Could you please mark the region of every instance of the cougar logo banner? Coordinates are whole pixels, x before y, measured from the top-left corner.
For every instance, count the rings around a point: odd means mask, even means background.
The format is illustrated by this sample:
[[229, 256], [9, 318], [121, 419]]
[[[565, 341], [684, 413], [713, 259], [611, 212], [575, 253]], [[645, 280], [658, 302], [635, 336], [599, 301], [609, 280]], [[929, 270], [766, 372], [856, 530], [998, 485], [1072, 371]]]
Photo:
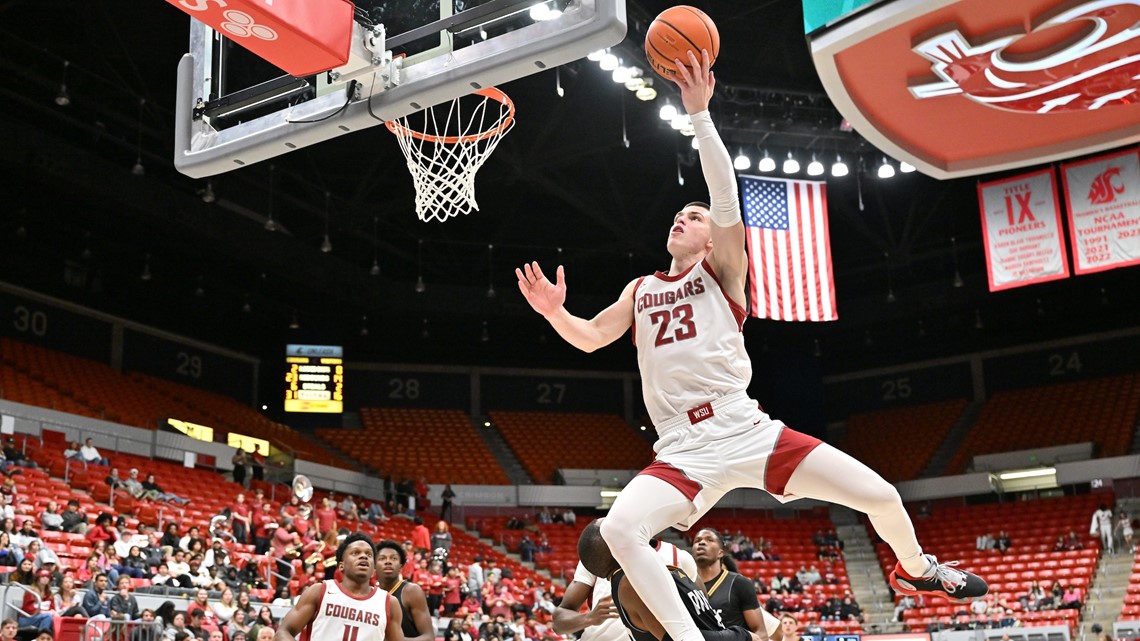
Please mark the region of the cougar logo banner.
[[1140, 151], [1133, 149], [1127, 151], [1082, 161], [1061, 165], [1068, 212], [1071, 250], [1074, 257], [1074, 273], [1079, 274], [1091, 273], [1140, 263]]
[[980, 184], [978, 190], [990, 292], [1069, 277], [1068, 264], [1062, 236], [1060, 208], [1053, 169], [1047, 169], [1031, 173]]
[[871, 6], [810, 35], [813, 56], [824, 85], [837, 108], [863, 136], [891, 156], [911, 163], [927, 174], [942, 178], [972, 175], [1059, 160], [1140, 141], [1140, 41], [1140, 0], [926, 0], [896, 0]]

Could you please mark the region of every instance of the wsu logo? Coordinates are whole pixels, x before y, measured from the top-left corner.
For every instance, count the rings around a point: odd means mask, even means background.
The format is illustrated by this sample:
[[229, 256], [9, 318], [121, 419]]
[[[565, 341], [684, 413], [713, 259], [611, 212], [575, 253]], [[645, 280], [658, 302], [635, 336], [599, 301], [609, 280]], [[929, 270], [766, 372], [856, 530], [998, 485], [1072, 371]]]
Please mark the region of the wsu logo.
[[1121, 170], [1119, 167], [1109, 167], [1092, 181], [1088, 197], [1091, 204], [1104, 204], [1113, 202], [1118, 194], [1123, 193], [1125, 185], [1113, 183], [1113, 179], [1119, 177]]
[[[1080, 4], [1045, 21], [1027, 34], [1002, 37], [975, 46], [957, 30], [942, 33], [920, 43], [912, 50], [932, 62], [931, 70], [940, 80], [910, 87], [911, 95], [920, 99], [959, 94], [975, 102], [999, 109], [1023, 113], [1052, 113], [1094, 110], [1107, 106], [1131, 104], [1140, 100], [1140, 0], [1094, 0]], [[1070, 33], [1077, 27], [1076, 35], [1060, 42], [1052, 42], [1031, 53], [1011, 53], [1006, 50], [1025, 37], [1044, 42], [1049, 36], [1038, 37], [1053, 27], [1066, 27]], [[1112, 185], [1106, 171], [1094, 184], [1092, 202], [1109, 202], [1120, 192]], [[1097, 201], [1094, 197], [1108, 197], [1106, 201]]]

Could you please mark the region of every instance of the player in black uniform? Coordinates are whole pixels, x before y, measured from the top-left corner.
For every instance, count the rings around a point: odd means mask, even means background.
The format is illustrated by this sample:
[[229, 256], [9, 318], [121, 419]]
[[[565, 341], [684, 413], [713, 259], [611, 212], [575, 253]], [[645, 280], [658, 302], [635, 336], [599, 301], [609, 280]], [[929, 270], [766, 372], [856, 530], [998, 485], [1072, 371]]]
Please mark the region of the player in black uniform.
[[[754, 582], [737, 573], [735, 563], [730, 556], [725, 555], [723, 541], [718, 532], [711, 528], [703, 528], [696, 533], [691, 552], [698, 565], [698, 574], [713, 607], [718, 611], [725, 626], [729, 627], [737, 625], [743, 626], [754, 632], [771, 627], [765, 619], [767, 612], [760, 607]], [[778, 626], [772, 636], [774, 641], [779, 641], [780, 630]], [[769, 615], [773, 626], [777, 625], [776, 618]]]
[[375, 562], [377, 579], [380, 588], [388, 592], [399, 602], [403, 615], [401, 625], [405, 641], [434, 641], [435, 634], [425, 595], [420, 586], [405, 579], [399, 574], [406, 561], [406, 554], [402, 546], [393, 540], [383, 540], [376, 544]]
[[[613, 557], [599, 530], [600, 518], [587, 526], [581, 534], [578, 545], [579, 558], [587, 570], [599, 577], [608, 577], [611, 583], [613, 600], [623, 624], [627, 627], [635, 641], [672, 641], [663, 626], [653, 615], [625, 578], [624, 573]], [[693, 580], [677, 568], [669, 568], [671, 578], [689, 614], [706, 641], [767, 641], [767, 634], [757, 634], [741, 626], [726, 628], [705, 594]]]

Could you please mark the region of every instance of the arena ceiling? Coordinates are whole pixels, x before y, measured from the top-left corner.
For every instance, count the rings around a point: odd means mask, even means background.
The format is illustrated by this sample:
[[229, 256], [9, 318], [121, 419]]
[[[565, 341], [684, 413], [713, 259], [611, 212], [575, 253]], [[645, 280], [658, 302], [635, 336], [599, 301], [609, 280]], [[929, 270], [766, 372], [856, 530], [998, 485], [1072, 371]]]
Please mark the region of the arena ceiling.
[[[214, 202], [203, 202], [207, 182], [183, 177], [172, 166], [175, 65], [186, 47], [187, 18], [165, 2], [0, 1], [0, 85], [4, 205], [0, 228], [0, 280], [250, 353], [272, 356], [287, 339], [343, 341], [359, 359], [633, 369], [629, 345], [583, 358], [561, 344], [525, 306], [514, 285], [513, 267], [528, 259], [567, 265], [571, 311], [590, 316], [612, 300], [630, 278], [669, 265], [664, 246], [669, 219], [680, 204], [705, 194], [688, 142], [657, 118], [658, 102], [640, 103], [591, 62], [582, 59], [556, 71], [565, 96], [556, 95], [554, 69], [503, 86], [518, 105], [518, 123], [477, 177], [479, 212], [442, 224], [417, 221], [411, 182], [394, 139], [380, 126], [290, 154], [275, 160], [273, 210], [279, 232], [264, 229], [271, 202], [266, 162], [220, 176], [209, 182]], [[746, 329], [750, 346], [813, 353], [818, 339], [823, 371], [838, 371], [1132, 325], [1140, 312], [1136, 270], [1084, 276], [999, 294], [987, 293], [974, 180], [938, 182], [914, 173], [883, 181], [869, 174], [827, 181], [840, 321], [820, 326], [751, 321]], [[797, 0], [695, 2], [720, 24], [724, 50], [715, 68], [721, 88], [713, 108], [732, 149], [795, 149], [800, 155], [845, 153], [875, 163], [881, 158], [853, 132], [841, 131], [841, 119], [824, 96], [807, 52]], [[648, 19], [672, 3], [663, 0], [630, 0], [631, 33], [622, 51], [633, 57]], [[70, 106], [55, 105], [66, 62]], [[326, 229], [325, 191], [332, 195], [327, 224], [332, 252], [319, 251]], [[146, 175], [131, 175], [138, 157]], [[295, 313], [301, 329], [287, 328]]]

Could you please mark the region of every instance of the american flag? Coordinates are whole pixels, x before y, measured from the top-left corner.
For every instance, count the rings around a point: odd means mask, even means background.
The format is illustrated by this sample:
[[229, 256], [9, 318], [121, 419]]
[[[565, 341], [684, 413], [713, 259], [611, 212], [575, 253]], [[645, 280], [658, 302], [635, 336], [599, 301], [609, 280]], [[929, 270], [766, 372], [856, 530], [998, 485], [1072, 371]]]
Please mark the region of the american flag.
[[741, 189], [748, 250], [751, 307], [750, 312], [754, 317], [793, 321], [829, 321], [837, 319], [834, 283], [832, 273], [825, 187], [824, 182], [777, 179], [741, 176]]

